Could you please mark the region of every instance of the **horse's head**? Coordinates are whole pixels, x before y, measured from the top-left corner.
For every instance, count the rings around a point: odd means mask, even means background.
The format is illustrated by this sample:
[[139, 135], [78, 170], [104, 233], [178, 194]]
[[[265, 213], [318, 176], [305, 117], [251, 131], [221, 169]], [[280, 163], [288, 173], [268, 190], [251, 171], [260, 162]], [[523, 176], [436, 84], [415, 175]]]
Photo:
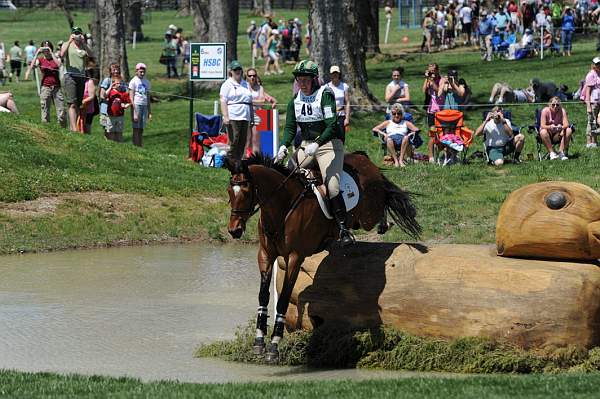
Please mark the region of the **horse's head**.
[[232, 160], [226, 159], [224, 165], [231, 173], [230, 183], [228, 189], [229, 200], [231, 207], [231, 212], [228, 226], [228, 230], [232, 237], [236, 239], [240, 238], [245, 230], [247, 221], [255, 212], [255, 207], [258, 202], [258, 198], [256, 190], [256, 186], [245, 162], [237, 160]]

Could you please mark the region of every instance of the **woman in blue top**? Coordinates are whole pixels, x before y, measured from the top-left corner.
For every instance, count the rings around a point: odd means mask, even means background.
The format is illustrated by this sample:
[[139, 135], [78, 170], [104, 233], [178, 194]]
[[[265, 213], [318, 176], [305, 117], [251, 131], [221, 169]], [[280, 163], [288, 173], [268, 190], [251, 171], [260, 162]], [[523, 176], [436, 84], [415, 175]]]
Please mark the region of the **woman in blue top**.
[[563, 12], [562, 21], [561, 41], [563, 48], [563, 56], [571, 56], [572, 41], [572, 37], [574, 32], [574, 18], [573, 13], [571, 8], [567, 6]]

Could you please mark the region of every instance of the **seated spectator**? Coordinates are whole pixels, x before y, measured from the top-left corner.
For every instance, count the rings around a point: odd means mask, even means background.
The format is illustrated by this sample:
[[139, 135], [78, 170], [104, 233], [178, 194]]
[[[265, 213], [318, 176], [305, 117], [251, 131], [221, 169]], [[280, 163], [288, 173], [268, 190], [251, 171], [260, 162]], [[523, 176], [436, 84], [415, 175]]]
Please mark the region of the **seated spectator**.
[[402, 79], [404, 71], [403, 67], [397, 67], [392, 70], [392, 81], [386, 86], [385, 93], [385, 99], [388, 104], [386, 111], [387, 114], [390, 114], [391, 110], [391, 106], [396, 103], [400, 103], [405, 107], [410, 107], [410, 96], [409, 87], [407, 83]]
[[506, 83], [502, 82], [497, 82], [492, 88], [491, 94], [489, 99], [489, 103], [503, 104], [504, 103], [533, 103], [535, 100], [535, 94], [531, 85], [523, 89], [512, 89], [512, 87]]
[[514, 162], [520, 162], [520, 154], [523, 148], [525, 139], [522, 134], [513, 134], [512, 126], [510, 121], [504, 117], [503, 109], [499, 106], [495, 106], [487, 115], [485, 119], [475, 131], [475, 137], [483, 133], [485, 146], [490, 162], [497, 166], [503, 165], [505, 157], [514, 154]]
[[[396, 167], [402, 167], [406, 166], [404, 160], [409, 148], [411, 137], [420, 130], [411, 122], [404, 120], [404, 110], [401, 104], [396, 103], [391, 106], [391, 110], [392, 120], [386, 120], [373, 128], [372, 131], [382, 136], [386, 143], [388, 151], [392, 157]], [[398, 150], [400, 150], [400, 156], [396, 155]], [[384, 133], [383, 129], [387, 130]]]
[[535, 95], [535, 102], [543, 102], [548, 101], [555, 96], [558, 90], [556, 84], [550, 81], [544, 82], [537, 78], [533, 78], [531, 81], [531, 85], [534, 91]]
[[532, 31], [530, 29], [526, 29], [524, 34], [520, 42], [511, 44], [509, 46], [509, 60], [513, 60], [517, 58], [516, 56], [517, 50], [524, 49], [532, 49], [534, 39]]
[[0, 112], [11, 112], [17, 114], [19, 113], [12, 94], [11, 92], [1, 92], [0, 95]]
[[[566, 111], [561, 105], [560, 99], [556, 96], [551, 98], [549, 105], [542, 110], [540, 120], [540, 138], [547, 149], [551, 160], [559, 159], [564, 160], [568, 160], [568, 148], [572, 134], [572, 130], [569, 123]], [[553, 144], [560, 143], [558, 155], [553, 149]]]

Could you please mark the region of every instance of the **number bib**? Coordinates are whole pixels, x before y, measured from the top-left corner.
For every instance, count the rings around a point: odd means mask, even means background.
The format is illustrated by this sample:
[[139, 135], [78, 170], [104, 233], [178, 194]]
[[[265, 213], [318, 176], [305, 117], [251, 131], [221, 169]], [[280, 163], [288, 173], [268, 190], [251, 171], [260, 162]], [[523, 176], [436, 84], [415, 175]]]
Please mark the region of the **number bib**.
[[326, 87], [322, 86], [310, 96], [304, 96], [300, 90], [294, 100], [294, 105], [296, 121], [300, 123], [315, 122], [322, 121], [326, 118], [331, 116], [324, 115], [324, 112], [333, 115], [333, 110], [328, 105], [328, 109], [322, 110], [321, 103], [322, 94]]

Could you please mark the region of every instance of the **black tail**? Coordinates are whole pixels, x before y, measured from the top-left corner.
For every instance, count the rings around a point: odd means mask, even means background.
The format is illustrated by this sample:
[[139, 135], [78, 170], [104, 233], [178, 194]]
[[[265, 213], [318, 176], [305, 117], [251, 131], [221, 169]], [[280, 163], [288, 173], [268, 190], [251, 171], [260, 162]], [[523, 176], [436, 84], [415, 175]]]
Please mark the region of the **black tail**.
[[386, 196], [385, 203], [385, 208], [396, 224], [405, 232], [415, 239], [419, 239], [422, 231], [422, 229], [416, 218], [416, 209], [411, 199], [412, 194], [401, 189], [383, 175]]

